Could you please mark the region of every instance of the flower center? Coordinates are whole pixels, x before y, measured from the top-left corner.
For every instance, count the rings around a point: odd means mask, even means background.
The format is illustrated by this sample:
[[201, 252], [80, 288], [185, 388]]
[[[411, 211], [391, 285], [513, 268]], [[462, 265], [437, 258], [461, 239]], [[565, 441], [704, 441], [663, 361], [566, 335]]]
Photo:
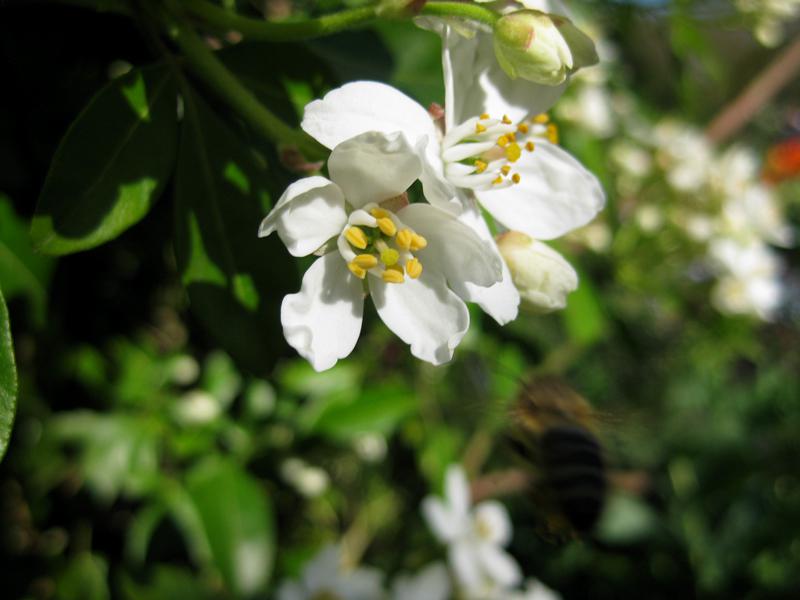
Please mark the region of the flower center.
[[368, 273], [381, 278], [387, 283], [402, 283], [406, 276], [416, 280], [423, 271], [422, 263], [413, 253], [427, 247], [427, 240], [402, 223], [398, 217], [391, 211], [374, 204], [368, 204], [364, 208], [353, 211], [337, 241], [339, 252], [347, 263], [349, 269], [357, 278], [364, 279]]
[[447, 132], [442, 143], [442, 158], [445, 164], [445, 175], [455, 186], [476, 189], [502, 188], [517, 184], [522, 180], [520, 174], [513, 171], [513, 166], [521, 157], [524, 151], [533, 152], [535, 148], [534, 140], [544, 138], [553, 143], [558, 143], [558, 130], [555, 124], [549, 122], [549, 117], [545, 114], [538, 115], [529, 120], [514, 124], [505, 114], [501, 119], [492, 118], [489, 114], [483, 114], [478, 117], [472, 117]]

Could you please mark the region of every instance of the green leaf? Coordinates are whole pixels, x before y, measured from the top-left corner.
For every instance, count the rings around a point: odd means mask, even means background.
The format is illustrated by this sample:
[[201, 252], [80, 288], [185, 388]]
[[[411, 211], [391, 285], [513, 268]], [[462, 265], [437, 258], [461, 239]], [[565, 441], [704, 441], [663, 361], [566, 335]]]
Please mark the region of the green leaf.
[[26, 295], [31, 303], [35, 322], [40, 326], [44, 324], [47, 299], [47, 287], [53, 265], [52, 259], [33, 252], [28, 233], [28, 224], [16, 215], [10, 200], [7, 196], [0, 194], [0, 286], [9, 300], [18, 295]]
[[609, 323], [601, 304], [600, 297], [590, 282], [590, 278], [580, 274], [580, 283], [578, 289], [569, 296], [567, 307], [562, 313], [565, 326], [571, 339], [583, 346], [589, 346], [597, 342], [608, 332]]
[[187, 289], [192, 309], [212, 335], [243, 366], [255, 372], [266, 372], [282, 347], [282, 336], [279, 325], [279, 306], [282, 295], [298, 288], [295, 265], [275, 235], [265, 239], [257, 238], [257, 228], [266, 213], [269, 202], [269, 173], [245, 145], [209, 108], [195, 93], [186, 93], [185, 98], [185, 118], [182, 129], [176, 181], [176, 216], [175, 251], [183, 282]]
[[215, 457], [200, 464], [189, 473], [187, 480], [187, 490], [193, 501], [202, 523], [214, 562], [230, 589], [240, 596], [248, 596], [264, 590], [269, 580], [275, 555], [274, 550], [275, 541], [272, 508], [258, 481], [233, 462]]
[[18, 386], [8, 312], [2, 293], [0, 291], [0, 460], [4, 456], [9, 442], [16, 409], [17, 386]]
[[140, 69], [135, 69], [104, 87], [71, 125], [54, 156], [32, 223], [31, 234], [36, 249], [47, 254], [63, 255], [95, 247], [116, 237], [145, 216], [163, 189], [173, 170], [177, 140], [176, 86], [171, 70], [164, 65]]
[[188, 598], [195, 600], [204, 600], [216, 597], [209, 588], [202, 583], [195, 574], [188, 570], [168, 565], [157, 565], [153, 570], [148, 583], [139, 584], [127, 576], [123, 576], [121, 588], [123, 597], [130, 600], [170, 600]]
[[108, 565], [104, 558], [87, 552], [75, 557], [61, 574], [56, 583], [56, 593], [55, 597], [59, 600], [109, 600], [110, 594], [107, 583]]

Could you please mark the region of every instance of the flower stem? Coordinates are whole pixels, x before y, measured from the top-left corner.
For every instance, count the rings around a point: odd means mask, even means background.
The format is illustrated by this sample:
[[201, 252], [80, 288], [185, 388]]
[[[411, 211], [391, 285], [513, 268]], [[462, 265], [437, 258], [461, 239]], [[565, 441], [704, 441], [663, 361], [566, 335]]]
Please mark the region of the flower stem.
[[[190, 0], [180, 3], [181, 10], [188, 16], [219, 32], [237, 31], [249, 40], [280, 42], [297, 41], [326, 36], [373, 22], [381, 16], [379, 6], [367, 6], [344, 10], [339, 12], [305, 20], [276, 21], [270, 22], [242, 16], [222, 8], [206, 0]], [[457, 17], [478, 21], [492, 26], [499, 16], [492, 10], [476, 5], [459, 2], [428, 1], [422, 9], [421, 14], [442, 17]]]
[[262, 104], [224, 65], [214, 54], [197, 34], [178, 20], [165, 16], [167, 33], [180, 50], [182, 55], [193, 74], [207, 85], [258, 132], [274, 142], [295, 146], [310, 160], [323, 159], [327, 154], [324, 148], [303, 132], [294, 129], [285, 123]]

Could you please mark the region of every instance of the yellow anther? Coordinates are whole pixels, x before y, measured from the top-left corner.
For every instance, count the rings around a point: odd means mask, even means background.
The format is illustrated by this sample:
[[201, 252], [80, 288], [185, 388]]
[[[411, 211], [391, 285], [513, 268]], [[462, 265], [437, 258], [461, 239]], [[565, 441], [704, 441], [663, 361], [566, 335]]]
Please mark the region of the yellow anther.
[[502, 123], [507, 125], [512, 123], [511, 119], [506, 115], [503, 115], [502, 119]]
[[370, 209], [370, 214], [377, 219], [385, 218], [389, 218], [391, 214], [387, 210], [377, 207]]
[[509, 138], [505, 135], [501, 135], [497, 140], [497, 145], [501, 147], [504, 147], [510, 143], [510, 142]]
[[381, 261], [387, 266], [393, 266], [398, 262], [399, 258], [399, 253], [397, 250], [390, 248], [386, 248], [380, 252]]
[[368, 239], [363, 230], [356, 226], [352, 226], [346, 231], [345, 236], [346, 240], [353, 246], [359, 249], [365, 249], [368, 244]]
[[502, 176], [497, 176], [492, 182], [493, 185], [497, 185], [503, 183], [503, 179]]
[[360, 279], [364, 279], [366, 275], [366, 270], [360, 266], [353, 261], [347, 263], [348, 268], [354, 275]]
[[427, 245], [427, 240], [422, 236], [418, 234], [414, 233], [413, 234], [412, 240], [410, 248], [413, 251], [424, 249]]
[[415, 233], [411, 229], [405, 228], [398, 232], [396, 237], [395, 242], [400, 249], [404, 250], [409, 250], [412, 244]]
[[519, 145], [515, 141], [506, 147], [505, 152], [506, 157], [508, 161], [512, 162], [516, 162], [521, 156], [521, 150]]
[[397, 228], [394, 223], [389, 217], [384, 217], [377, 219], [377, 225], [381, 232], [390, 237], [394, 236], [397, 232]]
[[480, 133], [482, 133], [486, 131], [486, 126], [485, 126], [478, 122], [475, 126], [475, 132], [479, 134]]
[[407, 274], [410, 278], [414, 279], [418, 278], [421, 274], [423, 269], [421, 262], [416, 258], [412, 258], [405, 263], [405, 269]]
[[516, 134], [513, 132], [506, 134], [509, 140], [509, 141], [513, 142], [516, 141]]
[[525, 123], [519, 123], [517, 127], [517, 131], [523, 134], [527, 134], [529, 130], [529, 126]]
[[520, 183], [521, 177], [519, 173], [514, 173], [511, 178], [513, 182], [513, 183], [517, 184]]
[[385, 282], [390, 283], [402, 283], [404, 280], [404, 276], [401, 268], [387, 268], [382, 274], [382, 278]]
[[559, 136], [558, 129], [556, 125], [551, 123], [547, 127], [547, 132], [546, 134], [549, 141], [554, 144], [558, 144], [559, 140]]
[[369, 269], [375, 267], [378, 262], [378, 258], [371, 254], [358, 254], [350, 263], [354, 264], [363, 269]]
[[511, 168], [510, 165], [503, 165], [505, 166], [501, 167], [501, 171], [504, 176], [507, 176], [509, 173]]
[[533, 121], [534, 123], [543, 124], [544, 124], [548, 123], [550, 119], [548, 115], [544, 113], [534, 116]]
[[535, 144], [533, 142], [529, 141], [525, 144], [526, 151], [533, 152], [535, 148]]
[[480, 115], [480, 119], [485, 120], [490, 118], [490, 115], [487, 113], [483, 113]]
[[476, 160], [474, 164], [476, 170], [475, 172], [479, 174], [484, 172], [486, 169], [488, 165], [488, 163], [484, 161], [480, 160]]

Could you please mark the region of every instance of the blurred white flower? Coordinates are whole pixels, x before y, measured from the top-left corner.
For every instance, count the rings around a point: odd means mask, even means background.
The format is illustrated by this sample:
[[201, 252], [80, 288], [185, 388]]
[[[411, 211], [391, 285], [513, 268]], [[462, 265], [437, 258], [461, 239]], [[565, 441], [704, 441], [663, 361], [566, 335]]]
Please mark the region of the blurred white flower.
[[753, 21], [754, 33], [757, 40], [765, 46], [770, 47], [776, 46], [783, 40], [784, 34], [783, 28], [785, 24], [800, 15], [800, 0], [736, 0], [735, 5], [738, 10]]
[[448, 560], [457, 580], [467, 593], [489, 587], [511, 588], [521, 581], [521, 571], [515, 560], [502, 549], [511, 541], [512, 526], [505, 508], [496, 501], [485, 501], [472, 508], [468, 483], [463, 468], [458, 465], [450, 465], [445, 476], [445, 499], [432, 496], [425, 497], [422, 507], [423, 513], [434, 535], [448, 546]]
[[189, 391], [181, 397], [173, 407], [173, 413], [177, 421], [184, 425], [200, 425], [210, 423], [219, 417], [222, 412], [222, 408], [219, 401], [212, 395], [206, 391], [197, 389]]
[[579, 87], [574, 95], [564, 99], [557, 105], [556, 112], [559, 118], [569, 121], [583, 128], [593, 135], [604, 138], [612, 136], [616, 130], [616, 121], [614, 115], [611, 98], [607, 89], [601, 85], [584, 84]]
[[792, 228], [785, 220], [775, 195], [772, 190], [761, 184], [753, 184], [739, 188], [738, 194], [729, 198], [723, 206], [721, 216], [721, 228], [725, 234], [743, 243], [756, 240], [784, 247], [792, 244], [794, 240], [794, 234]]
[[387, 450], [387, 442], [383, 435], [375, 433], [368, 433], [356, 437], [353, 443], [354, 448], [359, 457], [364, 461], [372, 463], [380, 462], [385, 457]]
[[722, 238], [711, 241], [709, 253], [714, 265], [720, 271], [720, 277], [712, 292], [712, 303], [722, 312], [732, 314], [749, 314], [764, 320], [771, 320], [782, 303], [784, 290], [781, 278], [781, 263], [776, 254], [765, 245], [757, 242], [742, 244], [727, 238]]
[[383, 574], [379, 570], [372, 568], [363, 568], [347, 569], [343, 565], [339, 546], [327, 545], [304, 568], [300, 581], [284, 581], [280, 586], [277, 593], [277, 600], [370, 600], [375, 600], [385, 597], [382, 585]]
[[704, 185], [707, 179], [712, 157], [711, 147], [705, 138], [700, 132], [689, 126], [674, 120], [664, 120], [654, 128], [652, 141], [655, 145], [658, 160], [661, 166], [666, 172], [667, 180], [676, 190], [685, 192], [697, 190]]
[[391, 590], [391, 600], [449, 600], [451, 596], [451, 585], [447, 570], [443, 564], [435, 563], [424, 568], [417, 573], [412, 575], [404, 574], [398, 575], [393, 582]]
[[308, 464], [300, 458], [292, 457], [287, 459], [281, 464], [280, 471], [284, 480], [291, 485], [302, 495], [308, 498], [317, 497], [326, 491], [330, 482], [328, 474], [321, 468], [312, 466]]

